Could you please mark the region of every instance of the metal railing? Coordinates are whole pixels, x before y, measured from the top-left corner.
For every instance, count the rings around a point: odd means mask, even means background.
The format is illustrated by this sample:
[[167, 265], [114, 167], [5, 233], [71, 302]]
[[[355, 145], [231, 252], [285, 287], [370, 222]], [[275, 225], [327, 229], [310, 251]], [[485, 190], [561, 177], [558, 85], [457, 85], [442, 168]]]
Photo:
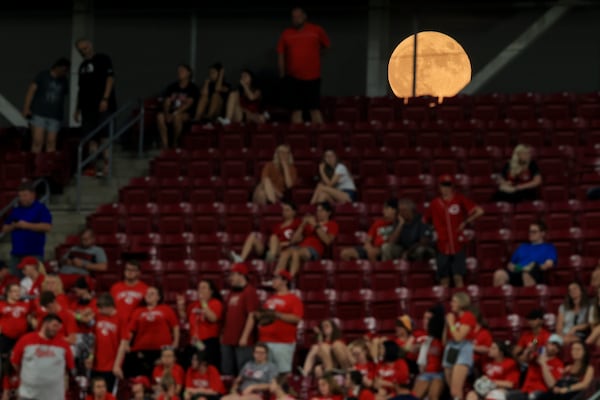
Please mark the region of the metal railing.
[[[42, 186], [44, 190], [44, 193], [38, 200], [43, 203], [48, 203], [50, 196], [50, 187], [48, 182], [45, 179], [41, 178], [34, 181], [33, 185], [37, 192], [38, 187]], [[12, 210], [18, 203], [18, 196], [15, 196], [11, 202], [7, 205], [4, 208], [0, 209], [0, 219]], [[0, 238], [2, 238], [5, 234], [2, 232], [0, 232]]]
[[[129, 102], [119, 109], [100, 124], [80, 141], [77, 152], [76, 187], [76, 208], [79, 213], [81, 209], [81, 185], [84, 168], [93, 162], [106, 150], [108, 150], [108, 158], [106, 161], [108, 165], [108, 179], [112, 179], [113, 148], [114, 142], [117, 140], [133, 126], [139, 122], [138, 156], [140, 159], [143, 155], [144, 137], [144, 119], [145, 113], [143, 99]], [[108, 139], [99, 145], [94, 152], [89, 154], [87, 158], [83, 159], [83, 154], [86, 148], [92, 140], [97, 139], [104, 130], [108, 130]], [[129, 112], [133, 111], [139, 107], [139, 113], [129, 119], [120, 127], [116, 130], [117, 119]]]

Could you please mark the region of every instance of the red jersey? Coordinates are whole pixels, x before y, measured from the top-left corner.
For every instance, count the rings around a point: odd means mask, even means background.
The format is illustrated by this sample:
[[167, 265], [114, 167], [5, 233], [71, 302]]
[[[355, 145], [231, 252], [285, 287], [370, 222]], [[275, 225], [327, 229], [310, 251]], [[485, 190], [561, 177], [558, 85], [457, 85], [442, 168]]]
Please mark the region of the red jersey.
[[173, 342], [172, 329], [179, 325], [178, 320], [173, 310], [168, 305], [160, 304], [153, 308], [144, 307], [136, 309], [131, 316], [129, 323], [129, 331], [134, 335], [131, 351], [150, 350], [159, 350], [164, 346], [170, 346]]
[[444, 347], [442, 343], [439, 339], [433, 338], [431, 342], [427, 353], [426, 364], [423, 369], [423, 373], [438, 373], [443, 371], [442, 362]]
[[[69, 303], [69, 308], [75, 315], [81, 313], [85, 311], [91, 310], [96, 316], [98, 312], [95, 297], [87, 304], [83, 304], [79, 303], [78, 299], [75, 299]], [[93, 330], [93, 326], [77, 321], [78, 333], [91, 333]]]
[[117, 313], [111, 316], [98, 313], [96, 317], [96, 321], [93, 330], [95, 337], [95, 345], [93, 371], [108, 372], [112, 371], [121, 341], [128, 339], [127, 321], [122, 316]]
[[284, 55], [285, 63], [286, 75], [297, 79], [306, 80], [312, 80], [319, 79], [321, 75], [320, 66], [321, 49], [330, 47], [330, 40], [322, 27], [308, 22], [305, 22], [301, 29], [292, 28], [288, 28], [284, 30], [279, 39], [277, 46], [277, 52]]
[[129, 318], [135, 309], [139, 306], [145, 295], [148, 287], [144, 282], [140, 281], [137, 282], [133, 285], [128, 285], [122, 281], [114, 284], [111, 288], [110, 293], [114, 300], [116, 305], [117, 311], [127, 319]]
[[[382, 363], [378, 365], [377, 370], [377, 376], [383, 380], [387, 382], [393, 383], [399, 385], [407, 386], [410, 380], [410, 376], [408, 367], [406, 363], [403, 359], [399, 359], [394, 362], [388, 363]], [[392, 388], [386, 388], [389, 397], [394, 397], [391, 395], [395, 394], [395, 390]]]
[[500, 362], [496, 362], [492, 361], [488, 363], [486, 363], [483, 369], [483, 373], [492, 381], [498, 380], [502, 380], [509, 381], [513, 383], [513, 388], [517, 388], [519, 382], [520, 376], [520, 372], [519, 368], [517, 364], [514, 359], [509, 358], [505, 358]]
[[361, 363], [354, 364], [353, 369], [360, 372], [363, 376], [364, 377], [370, 380], [374, 380], [377, 369], [377, 366], [372, 362], [366, 362], [368, 363], [360, 364]]
[[[461, 315], [456, 317], [455, 328], [458, 329], [462, 325], [466, 325], [470, 327], [469, 333], [467, 335], [464, 340], [472, 341], [475, 339], [476, 333], [475, 331], [477, 323], [476, 317], [469, 311], [464, 311]], [[451, 333], [449, 326], [447, 329], [447, 336], [449, 341], [453, 341]]]
[[374, 247], [380, 247], [387, 242], [389, 237], [393, 231], [393, 221], [388, 221], [384, 219], [376, 219], [373, 223], [369, 229], [367, 234], [371, 239]]
[[[177, 385], [183, 385], [185, 380], [185, 373], [183, 369], [179, 364], [175, 364], [170, 371]], [[155, 383], [159, 385], [165, 371], [163, 366], [159, 364], [155, 366], [153, 370], [152, 377]]]
[[[493, 340], [492, 334], [489, 330], [484, 328], [481, 328], [475, 332], [475, 337], [473, 341], [473, 346], [482, 346], [491, 347]], [[485, 354], [474, 352], [474, 363], [479, 367], [485, 365], [489, 360], [489, 355]]]
[[[276, 318], [272, 324], [260, 326], [258, 328], [259, 340], [263, 342], [284, 343], [292, 343], [296, 342], [297, 324], [287, 323], [280, 319]], [[271, 297], [264, 303], [263, 308], [286, 314], [293, 314], [297, 316], [301, 319], [304, 311], [302, 301], [294, 294], [289, 293], [285, 294], [276, 294]]]
[[[221, 340], [222, 344], [234, 346], [238, 346], [240, 338], [248, 316], [252, 312], [256, 311], [259, 306], [259, 300], [254, 287], [248, 284], [245, 288], [240, 291], [230, 291], [226, 302], [226, 311], [224, 320], [223, 333]], [[252, 346], [254, 342], [252, 337], [249, 336], [248, 345]]]
[[[317, 235], [315, 231], [315, 227], [309, 224], [307, 224], [304, 229], [303, 235], [304, 239], [302, 241], [299, 246], [302, 247], [311, 247], [322, 257], [325, 250], [325, 245]], [[321, 229], [327, 233], [333, 235], [334, 237], [337, 236], [339, 229], [338, 224], [334, 221], [330, 220], [324, 223], [320, 223]]]
[[440, 252], [444, 254], [455, 254], [462, 250], [464, 240], [463, 233], [459, 231], [459, 227], [473, 210], [478, 206], [460, 193], [454, 193], [450, 199], [445, 200], [440, 197], [435, 198], [431, 203], [428, 211], [428, 218], [432, 223], [435, 229], [437, 236], [437, 247]]
[[202, 306], [200, 302], [196, 301], [188, 305], [187, 312], [188, 319], [190, 326], [190, 338], [197, 338], [203, 340], [210, 338], [214, 338], [219, 336], [220, 321], [222, 320], [223, 310], [223, 306], [222, 302], [213, 298], [207, 302], [207, 306], [216, 316], [216, 322], [211, 322], [206, 319], [202, 310]]
[[543, 328], [541, 328], [539, 333], [536, 335], [530, 330], [523, 333], [519, 339], [517, 346], [524, 349], [530, 344], [537, 340], [537, 347], [539, 348], [545, 346], [550, 336], [550, 332]]
[[28, 331], [28, 324], [27, 317], [32, 311], [32, 305], [30, 302], [20, 301], [13, 303], [9, 303], [3, 300], [0, 304], [0, 328], [2, 335], [3, 335], [11, 339], [17, 339], [23, 335]]
[[272, 234], [277, 236], [279, 242], [289, 242], [293, 235], [296, 230], [301, 223], [300, 219], [296, 218], [286, 226], [283, 226], [283, 222], [278, 224], [274, 225], [272, 229]]
[[200, 373], [197, 369], [189, 368], [186, 373], [185, 387], [195, 389], [211, 389], [220, 394], [225, 394], [225, 389], [219, 372], [213, 365], [207, 365], [205, 373]]
[[[526, 376], [521, 391], [528, 393], [531, 393], [537, 391], [545, 391], [549, 390], [544, 381], [541, 369], [537, 361], [529, 362]], [[562, 375], [564, 367], [563, 363], [558, 357], [554, 357], [547, 360], [547, 364], [552, 375], [557, 381]]]
[[[100, 399], [101, 400], [116, 400], [116, 398], [110, 393], [106, 393], [105, 396]], [[98, 400], [97, 398], [92, 395], [87, 395], [85, 398], [85, 400]]]
[[[62, 325], [58, 335], [64, 338], [77, 333], [77, 322], [72, 312], [65, 308], [60, 308], [62, 309], [55, 314], [62, 320]], [[38, 328], [41, 329], [42, 322], [45, 316], [49, 314], [48, 311], [40, 306], [36, 311], [36, 315], [38, 324]]]

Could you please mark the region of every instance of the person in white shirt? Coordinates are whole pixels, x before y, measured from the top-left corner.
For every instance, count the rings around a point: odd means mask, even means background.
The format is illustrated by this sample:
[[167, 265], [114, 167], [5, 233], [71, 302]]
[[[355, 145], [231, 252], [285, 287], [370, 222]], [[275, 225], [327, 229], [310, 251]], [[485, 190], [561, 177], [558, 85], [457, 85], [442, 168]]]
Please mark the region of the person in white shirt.
[[334, 204], [341, 204], [356, 201], [356, 188], [352, 176], [346, 166], [340, 162], [335, 152], [331, 150], [328, 150], [324, 153], [322, 162], [319, 165], [319, 173], [320, 181], [317, 186], [311, 200], [311, 204], [317, 204], [323, 202], [328, 202]]

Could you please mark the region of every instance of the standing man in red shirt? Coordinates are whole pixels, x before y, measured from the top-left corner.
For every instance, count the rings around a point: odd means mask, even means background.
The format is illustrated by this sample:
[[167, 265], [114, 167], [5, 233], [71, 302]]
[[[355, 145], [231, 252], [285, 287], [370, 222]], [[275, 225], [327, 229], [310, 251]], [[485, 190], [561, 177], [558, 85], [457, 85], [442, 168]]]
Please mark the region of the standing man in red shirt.
[[428, 210], [428, 220], [433, 224], [437, 237], [437, 275], [441, 285], [448, 288], [450, 284], [450, 276], [452, 275], [455, 287], [459, 288], [464, 286], [463, 278], [466, 273], [466, 256], [464, 247], [465, 238], [463, 232], [467, 225], [483, 215], [483, 209], [454, 189], [454, 179], [451, 175], [447, 174], [438, 178], [440, 196], [432, 200], [431, 204]]
[[277, 368], [279, 374], [289, 374], [292, 370], [292, 364], [296, 343], [297, 326], [303, 316], [304, 309], [301, 300], [294, 294], [290, 292], [288, 286], [293, 277], [287, 270], [279, 270], [271, 282], [275, 292], [263, 305], [262, 309], [253, 313], [251, 317], [252, 323], [243, 334], [248, 335], [253, 325], [258, 324], [258, 331], [259, 341], [265, 343], [268, 348], [269, 359]]
[[[254, 337], [250, 334], [252, 322], [250, 318], [251, 314], [259, 308], [259, 300], [255, 288], [248, 281], [248, 269], [246, 265], [241, 263], [237, 263], [232, 266], [229, 278], [231, 290], [225, 302], [225, 315], [221, 340], [221, 371], [223, 375], [237, 376], [242, 367], [247, 361], [252, 360], [253, 354]], [[245, 329], [248, 329], [248, 334], [244, 336]]]
[[122, 316], [128, 320], [133, 312], [140, 304], [146, 294], [148, 287], [145, 283], [139, 280], [140, 274], [140, 262], [133, 260], [125, 262], [124, 273], [124, 280], [116, 283], [112, 286], [110, 292], [115, 302], [117, 310]]
[[322, 27], [308, 22], [306, 13], [301, 7], [297, 7], [292, 10], [292, 26], [284, 30], [279, 39], [277, 47], [279, 72], [281, 77], [285, 78], [287, 102], [292, 111], [291, 123], [302, 123], [302, 114], [305, 109], [310, 111], [312, 124], [323, 124], [323, 119], [320, 111], [321, 59], [321, 53], [322, 49], [330, 47], [330, 40]]

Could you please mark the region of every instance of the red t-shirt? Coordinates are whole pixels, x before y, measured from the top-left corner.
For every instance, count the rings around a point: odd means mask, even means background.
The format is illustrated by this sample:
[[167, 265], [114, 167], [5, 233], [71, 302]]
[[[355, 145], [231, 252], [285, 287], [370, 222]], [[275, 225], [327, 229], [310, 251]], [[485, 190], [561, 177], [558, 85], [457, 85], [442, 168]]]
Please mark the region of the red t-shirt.
[[32, 311], [32, 304], [24, 301], [18, 301], [14, 303], [10, 303], [3, 301], [0, 304], [0, 325], [1, 333], [5, 336], [12, 339], [17, 339], [28, 331], [28, 324], [27, 317]]
[[[238, 346], [240, 338], [248, 316], [252, 312], [257, 310], [260, 303], [254, 287], [247, 285], [242, 291], [230, 291], [226, 303], [226, 309], [221, 343], [227, 345]], [[253, 337], [249, 337], [248, 344], [250, 346], [254, 345]]]
[[[473, 346], [485, 346], [489, 348], [493, 342], [493, 338], [491, 332], [487, 329], [481, 328], [475, 333], [475, 337], [473, 341]], [[480, 367], [486, 364], [489, 360], [489, 355], [485, 354], [474, 352], [474, 363]]]
[[272, 234], [277, 236], [278, 240], [281, 242], [289, 242], [291, 239], [293, 234], [301, 223], [300, 219], [296, 218], [287, 226], [283, 226], [283, 222], [275, 225], [272, 229]]
[[384, 219], [376, 219], [373, 223], [369, 229], [367, 234], [372, 239], [372, 243], [374, 247], [381, 247], [388, 239], [393, 230], [393, 221], [388, 221]]
[[[62, 325], [58, 335], [66, 339], [69, 335], [77, 333], [77, 323], [74, 316], [71, 311], [65, 308], [60, 308], [62, 309], [55, 314], [62, 320]], [[37, 307], [36, 313], [38, 324], [38, 328], [41, 329], [42, 322], [45, 316], [49, 314], [48, 311], [40, 306]]]
[[33, 283], [28, 293], [27, 293], [29, 296], [38, 297], [41, 291], [42, 283], [43, 283], [45, 279], [45, 275], [40, 274], [36, 280]]
[[[304, 229], [303, 235], [304, 239], [302, 241], [299, 246], [302, 247], [311, 247], [322, 257], [325, 250], [325, 245], [317, 235], [313, 226], [309, 224], [307, 224]], [[330, 220], [324, 223], [320, 223], [321, 229], [325, 231], [325, 232], [334, 236], [337, 236], [339, 229], [338, 224], [334, 221]]]
[[[98, 312], [95, 297], [87, 304], [80, 304], [77, 298], [70, 302], [69, 308], [74, 314], [81, 313], [90, 309], [96, 316]], [[77, 321], [78, 333], [91, 333], [93, 330], [93, 326], [90, 326], [81, 322]]]
[[321, 49], [330, 47], [330, 40], [322, 27], [306, 21], [301, 29], [292, 28], [288, 28], [284, 30], [279, 39], [277, 46], [277, 52], [284, 55], [285, 63], [286, 75], [297, 79], [306, 80], [312, 80], [319, 79], [321, 75], [320, 66]]
[[368, 363], [360, 364], [361, 363], [354, 364], [353, 369], [360, 372], [363, 376], [364, 377], [370, 380], [374, 380], [377, 369], [377, 368], [376, 364], [372, 362], [366, 362]]
[[134, 311], [129, 322], [129, 331], [135, 336], [131, 347], [131, 351], [149, 350], [159, 350], [164, 346], [171, 346], [173, 341], [172, 329], [179, 325], [178, 320], [173, 310], [168, 305], [160, 304], [151, 309], [147, 307], [139, 308]]
[[144, 282], [140, 281], [137, 282], [133, 285], [127, 285], [124, 281], [113, 284], [110, 293], [114, 300], [116, 305], [117, 311], [127, 319], [129, 319], [134, 310], [139, 306], [147, 291], [148, 287]]
[[[456, 317], [455, 328], [458, 329], [462, 325], [468, 325], [470, 328], [469, 332], [464, 340], [474, 341], [476, 335], [475, 330], [477, 323], [476, 317], [469, 311], [464, 311], [461, 315]], [[448, 340], [453, 341], [449, 326], [447, 329], [447, 334]]]
[[415, 352], [410, 349], [406, 349], [405, 346], [407, 342], [407, 340], [395, 336], [390, 338], [390, 340], [392, 340], [396, 342], [399, 347], [403, 349], [406, 353], [406, 358], [410, 360], [416, 361], [418, 357], [418, 353]]
[[222, 320], [223, 310], [223, 306], [222, 302], [216, 299], [212, 298], [207, 303], [209, 309], [215, 314], [217, 319], [215, 322], [211, 322], [206, 319], [202, 310], [201, 302], [196, 301], [188, 305], [187, 312], [188, 319], [190, 326], [190, 337], [193, 338], [195, 337], [201, 340], [218, 337], [219, 335], [220, 321]]
[[440, 197], [435, 198], [431, 203], [427, 213], [428, 220], [432, 222], [437, 235], [437, 247], [440, 252], [444, 254], [456, 254], [462, 249], [464, 241], [463, 233], [459, 231], [459, 227], [473, 210], [476, 206], [476, 204], [461, 194], [455, 192], [451, 199], [445, 200]]
[[[537, 361], [529, 362], [526, 376], [521, 391], [528, 393], [539, 391], [546, 391], [549, 389], [544, 381], [541, 369]], [[563, 363], [557, 356], [547, 360], [551, 375], [558, 380], [562, 375], [564, 367]]]
[[[263, 342], [284, 343], [292, 343], [296, 342], [297, 325], [285, 322], [277, 318], [274, 322], [268, 325], [258, 327], [259, 340]], [[304, 311], [302, 301], [294, 294], [289, 293], [281, 295], [277, 293], [271, 297], [263, 304], [263, 308], [286, 314], [293, 314], [297, 316], [301, 319]]]
[[[377, 376], [383, 380], [387, 382], [393, 383], [399, 385], [407, 386], [410, 380], [410, 376], [408, 367], [406, 363], [403, 359], [399, 359], [394, 362], [390, 363], [382, 363], [378, 365], [377, 370]], [[395, 390], [392, 388], [387, 388], [386, 386], [386, 391], [391, 398], [394, 393], [395, 395]]]
[[542, 327], [538, 335], [536, 335], [531, 331], [527, 331], [522, 334], [517, 344], [518, 347], [521, 347], [521, 349], [524, 349], [537, 338], [537, 344], [538, 348], [545, 346], [550, 336], [550, 332], [543, 328]]
[[[185, 380], [185, 373], [183, 369], [180, 365], [176, 364], [171, 368], [171, 373], [177, 385], [183, 385]], [[153, 379], [156, 384], [160, 384], [160, 382], [163, 376], [165, 371], [163, 366], [159, 364], [154, 367], [152, 375]]]
[[370, 390], [366, 388], [363, 388], [360, 392], [358, 396], [358, 400], [375, 400], [375, 396], [374, 393]]
[[517, 389], [520, 377], [520, 372], [519, 368], [514, 360], [510, 358], [505, 358], [500, 362], [496, 362], [492, 361], [484, 365], [483, 371], [486, 376], [491, 380], [502, 380], [509, 381], [513, 383], [513, 388]]
[[427, 353], [427, 360], [423, 372], [428, 373], [438, 373], [443, 371], [442, 364], [442, 360], [444, 349], [442, 342], [438, 339], [434, 338], [431, 342], [430, 346]]
[[121, 341], [128, 339], [127, 321], [117, 313], [111, 316], [98, 313], [93, 331], [95, 335], [95, 346], [93, 371], [108, 372], [112, 371]]
[[[110, 393], [106, 393], [104, 397], [100, 400], [116, 400], [116, 398]], [[92, 395], [87, 395], [85, 398], [85, 400], [96, 400], [96, 398]]]
[[220, 394], [225, 394], [225, 389], [218, 370], [213, 366], [207, 365], [205, 373], [200, 373], [197, 369], [189, 368], [186, 373], [185, 388], [201, 389], [211, 389]]
[[20, 385], [20, 381], [19, 374], [15, 372], [8, 374], [3, 374], [2, 379], [2, 387], [4, 391], [17, 391]]

